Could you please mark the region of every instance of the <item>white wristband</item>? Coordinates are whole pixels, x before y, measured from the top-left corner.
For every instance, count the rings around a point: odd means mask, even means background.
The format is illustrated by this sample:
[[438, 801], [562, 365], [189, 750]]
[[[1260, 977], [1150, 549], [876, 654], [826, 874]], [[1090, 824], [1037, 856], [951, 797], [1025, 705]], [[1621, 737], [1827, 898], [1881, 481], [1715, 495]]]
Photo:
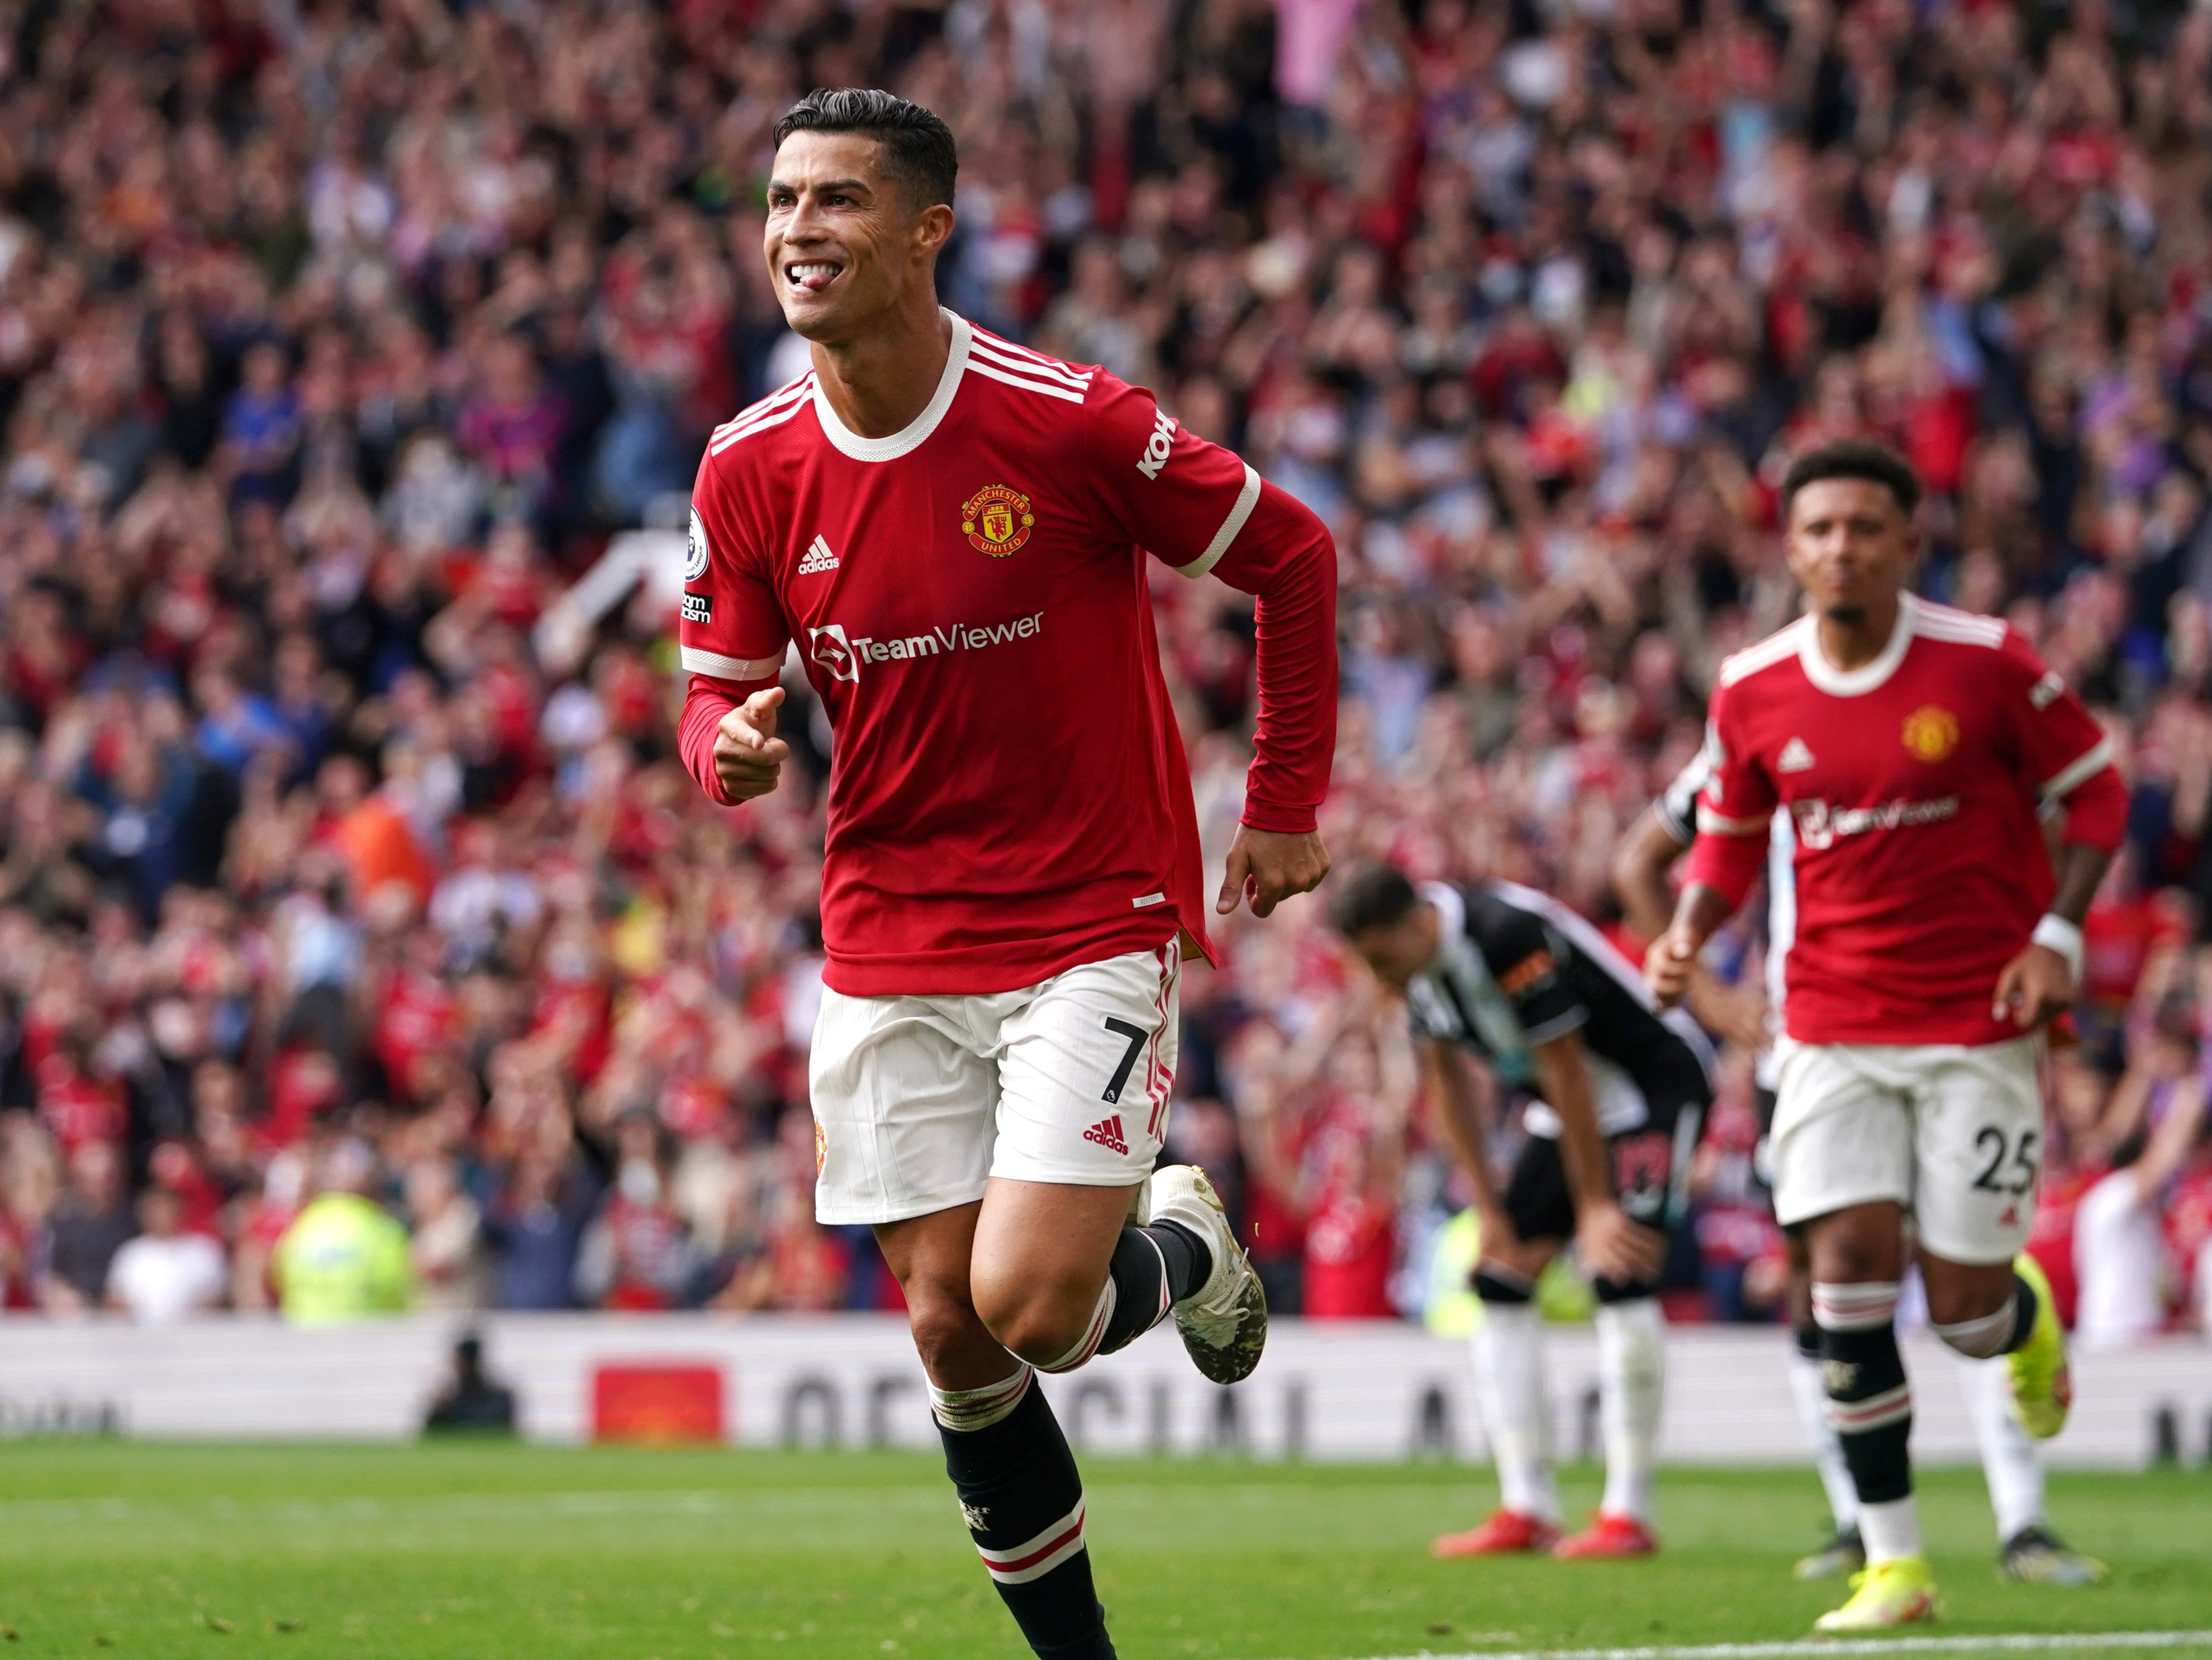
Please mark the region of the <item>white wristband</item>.
[[2072, 979], [2078, 987], [2081, 978], [2084, 956], [2084, 940], [2081, 927], [2057, 915], [2046, 913], [2039, 921], [2032, 934], [2032, 943], [2045, 947], [2061, 956], [2067, 964]]

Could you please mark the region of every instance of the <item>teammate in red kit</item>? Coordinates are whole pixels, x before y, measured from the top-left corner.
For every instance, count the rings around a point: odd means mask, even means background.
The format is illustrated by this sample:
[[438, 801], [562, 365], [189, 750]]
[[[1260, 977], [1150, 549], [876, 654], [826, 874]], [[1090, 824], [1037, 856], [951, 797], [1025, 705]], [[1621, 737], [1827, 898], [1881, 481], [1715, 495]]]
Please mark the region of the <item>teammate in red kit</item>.
[[[1796, 828], [1796, 932], [1790, 953], [1771, 1150], [1776, 1216], [1808, 1246], [1829, 1406], [1857, 1493], [1868, 1566], [1846, 1604], [1819, 1621], [1828, 1633], [1895, 1626], [1934, 1616], [1935, 1591], [1914, 1511], [1907, 1450], [1911, 1402], [1893, 1331], [1909, 1217], [1936, 1333], [1962, 1355], [2010, 1357], [2015, 1411], [2030, 1432], [2046, 1438], [2063, 1426], [2069, 1396], [2062, 1330], [2046, 1281], [2024, 1253], [2043, 1147], [2038, 1030], [2071, 1003], [2081, 976], [2081, 921], [2122, 833], [2127, 800], [2106, 734], [2056, 673], [2005, 623], [1924, 602], [1905, 590], [1917, 551], [1917, 480], [1903, 460], [1878, 445], [1844, 441], [1802, 456], [1784, 484], [1789, 559], [1809, 602], [1807, 617], [1723, 663], [1709, 713], [1710, 779], [1672, 927], [1650, 950], [1646, 977], [1662, 1002], [1682, 998], [1705, 941], [1743, 899], [1766, 854], [1774, 810], [1786, 808]], [[2038, 815], [2045, 804], [2064, 816], [2056, 873]]]
[[1234, 456], [1187, 433], [1145, 391], [996, 337], [936, 304], [933, 268], [953, 228], [954, 140], [935, 114], [878, 91], [815, 92], [779, 123], [764, 241], [786, 320], [812, 344], [812, 369], [715, 433], [696, 486], [680, 641], [691, 682], [681, 731], [686, 764], [713, 799], [730, 804], [772, 790], [787, 745], [775, 734], [787, 647], [793, 644], [834, 733], [823, 896], [826, 987], [810, 1060], [823, 1223], [871, 1223], [906, 1298], [962, 1511], [997, 1587], [1037, 1654], [1068, 1660], [1113, 1655], [1091, 1583], [1080, 1478], [1032, 1370], [1069, 1371], [1173, 1315], [1194, 1361], [1218, 1383], [1247, 1376], [1265, 1342], [1265, 1298], [1204, 1177], [1183, 1165], [1155, 1171], [1176, 1058], [1178, 964], [1187, 946], [1209, 953], [1194, 805], [1147, 601], [1146, 551], [1192, 579], [1210, 574], [1256, 596], [1258, 716], [1244, 809], [1215, 909], [1267, 914], [1328, 869], [1316, 824], [1334, 739], [1334, 547], [1318, 520]]

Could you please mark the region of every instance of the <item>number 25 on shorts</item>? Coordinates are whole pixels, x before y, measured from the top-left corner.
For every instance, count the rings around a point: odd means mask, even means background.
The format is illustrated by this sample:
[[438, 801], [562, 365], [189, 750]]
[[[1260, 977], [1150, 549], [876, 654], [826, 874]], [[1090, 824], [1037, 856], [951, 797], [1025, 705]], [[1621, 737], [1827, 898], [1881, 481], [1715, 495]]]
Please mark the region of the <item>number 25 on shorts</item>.
[[2034, 1130], [2021, 1131], [2016, 1145], [2009, 1142], [2004, 1130], [1993, 1125], [1982, 1128], [1974, 1137], [1974, 1147], [1987, 1161], [1972, 1183], [1974, 1189], [2018, 1198], [2026, 1195], [2035, 1185], [2039, 1171], [2037, 1152], [2039, 1134]]

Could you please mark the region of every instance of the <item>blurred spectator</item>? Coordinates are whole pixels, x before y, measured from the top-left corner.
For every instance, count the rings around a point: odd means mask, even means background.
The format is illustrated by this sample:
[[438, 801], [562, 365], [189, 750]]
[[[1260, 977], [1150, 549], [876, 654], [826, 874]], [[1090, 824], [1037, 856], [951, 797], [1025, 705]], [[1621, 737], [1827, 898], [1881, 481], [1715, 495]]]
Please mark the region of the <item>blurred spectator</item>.
[[1249, 1049], [1242, 1059], [1239, 1093], [1251, 1115], [1244, 1147], [1254, 1180], [1286, 1219], [1296, 1216], [1304, 1249], [1297, 1275], [1298, 1311], [1316, 1318], [1381, 1318], [1395, 1312], [1388, 1291], [1397, 1247], [1399, 1199], [1415, 1078], [1411, 1043], [1401, 1009], [1384, 1009], [1375, 981], [1366, 976], [1298, 1043], [1267, 1061]]
[[1750, 1098], [1751, 1080], [1745, 1058], [1731, 1055], [1705, 1137], [1692, 1162], [1689, 1191], [1698, 1205], [1695, 1231], [1706, 1313], [1723, 1323], [1776, 1319], [1787, 1275], [1784, 1242], [1757, 1171], [1758, 1122]]
[[218, 462], [229, 475], [234, 502], [277, 504], [289, 501], [296, 484], [301, 429], [300, 404], [288, 384], [285, 349], [274, 342], [262, 341], [247, 347], [241, 360], [240, 385], [224, 407]]
[[577, 1264], [583, 1236], [594, 1214], [599, 1187], [562, 1137], [556, 1147], [530, 1146], [515, 1158], [486, 1207], [483, 1225], [491, 1250], [494, 1306], [513, 1310], [555, 1310], [577, 1306]]
[[684, 1298], [700, 1268], [685, 1225], [669, 1201], [660, 1129], [653, 1119], [641, 1114], [627, 1117], [617, 1129], [615, 1178], [580, 1243], [574, 1278], [577, 1299], [585, 1305], [629, 1310], [673, 1308]]
[[2132, 1064], [2112, 1093], [2106, 1134], [2113, 1139], [2113, 1169], [2081, 1198], [2075, 1228], [2075, 1263], [2079, 1288], [2077, 1332], [2086, 1346], [2111, 1347], [2160, 1330], [2197, 1266], [2194, 1262], [2173, 1262], [2161, 1222], [2161, 1202], [2208, 1139], [2205, 1097], [2193, 1011], [2186, 1001], [2169, 1000], [2154, 1012], [2148, 1029], [2135, 1034]]
[[287, 1320], [301, 1326], [340, 1323], [404, 1310], [412, 1304], [413, 1283], [406, 1229], [367, 1195], [379, 1177], [374, 1154], [359, 1140], [346, 1139], [329, 1150], [322, 1163], [319, 1195], [309, 1201], [276, 1243], [270, 1268], [280, 1308]]
[[49, 1243], [46, 1225], [58, 1197], [58, 1166], [51, 1140], [27, 1114], [0, 1114], [0, 1310], [21, 1310], [39, 1307], [43, 1256]]
[[168, 1324], [221, 1305], [228, 1292], [228, 1267], [220, 1243], [206, 1235], [182, 1231], [184, 1205], [176, 1194], [155, 1187], [143, 1194], [137, 1208], [141, 1232], [118, 1250], [107, 1273], [105, 1303], [144, 1324]]
[[113, 1144], [105, 1140], [87, 1139], [68, 1152], [68, 1186], [51, 1213], [40, 1256], [38, 1300], [51, 1313], [81, 1314], [100, 1307], [116, 1254], [136, 1231], [124, 1186], [124, 1172]]
[[404, 1183], [411, 1268], [416, 1288], [415, 1305], [433, 1311], [458, 1311], [484, 1306], [485, 1280], [480, 1211], [475, 1201], [460, 1186], [457, 1170], [450, 1158], [429, 1155], [408, 1167]]

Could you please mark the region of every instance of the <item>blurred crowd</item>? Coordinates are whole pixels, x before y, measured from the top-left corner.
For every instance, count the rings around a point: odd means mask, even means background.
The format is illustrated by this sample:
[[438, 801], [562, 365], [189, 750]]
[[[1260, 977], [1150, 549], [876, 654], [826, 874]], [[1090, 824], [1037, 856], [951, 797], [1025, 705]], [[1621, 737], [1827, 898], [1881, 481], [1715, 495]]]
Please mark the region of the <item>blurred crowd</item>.
[[[624, 532], [677, 526], [707, 431], [805, 367], [759, 270], [760, 201], [775, 117], [812, 85], [885, 84], [945, 113], [961, 140], [960, 228], [939, 275], [946, 301], [997, 331], [1127, 376], [1323, 514], [1340, 544], [1345, 704], [1327, 835], [1340, 866], [1388, 854], [1420, 874], [1530, 881], [1617, 929], [1605, 873], [1619, 833], [1692, 751], [1718, 658], [1789, 618], [1774, 489], [1794, 450], [1848, 432], [1890, 439], [1928, 480], [1926, 592], [2016, 622], [2112, 726], [2135, 796], [2130, 841], [2091, 921], [2090, 1001], [2053, 1065], [2050, 1171], [2036, 1247], [2100, 1338], [2198, 1323], [2212, 1281], [2203, 1037], [2212, 1018], [2212, 9], [2080, 0], [0, 0], [0, 1298], [10, 1310], [259, 1310], [884, 1307], [896, 1298], [867, 1235], [814, 1224], [804, 1054], [819, 984], [818, 870], [827, 733], [796, 680], [798, 754], [776, 795], [735, 812], [709, 807], [673, 757], [673, 611], [653, 583], [579, 625], [560, 599]], [[1223, 968], [1190, 970], [1173, 1151], [1216, 1172], [1282, 1306], [1320, 1316], [1433, 1315], [1451, 1299], [1468, 1241], [1399, 1011], [1352, 969], [1307, 900], [1224, 930]], [[1754, 1179], [1748, 1056], [1731, 1050], [1670, 1295], [1678, 1317], [1771, 1318], [1779, 1255]], [[1252, 704], [1249, 601], [1161, 578], [1154, 598], [1212, 857], [1237, 821]], [[1752, 995], [1763, 947], [1754, 914], [1715, 953]]]

